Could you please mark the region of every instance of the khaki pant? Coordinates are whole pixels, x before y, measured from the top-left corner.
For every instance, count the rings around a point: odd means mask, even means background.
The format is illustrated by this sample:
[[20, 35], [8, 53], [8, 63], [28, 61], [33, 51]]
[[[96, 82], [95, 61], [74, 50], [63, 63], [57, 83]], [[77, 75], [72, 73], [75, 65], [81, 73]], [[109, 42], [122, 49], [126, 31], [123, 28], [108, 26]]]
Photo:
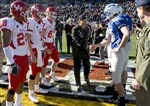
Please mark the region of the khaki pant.
[[142, 86], [139, 91], [138, 89], [136, 92], [136, 106], [150, 106], [150, 92], [145, 91], [145, 90]]

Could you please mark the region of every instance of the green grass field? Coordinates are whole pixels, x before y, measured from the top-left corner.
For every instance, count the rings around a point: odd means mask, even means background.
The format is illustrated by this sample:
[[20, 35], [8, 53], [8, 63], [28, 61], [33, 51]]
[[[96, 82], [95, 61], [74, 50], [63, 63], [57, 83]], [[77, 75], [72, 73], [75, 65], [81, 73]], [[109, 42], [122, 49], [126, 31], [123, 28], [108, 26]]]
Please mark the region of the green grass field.
[[[132, 48], [130, 52], [130, 57], [131, 59], [135, 59], [136, 55], [136, 37], [133, 35], [131, 36]], [[65, 33], [63, 33], [63, 38], [62, 36], [63, 40], [62, 43], [63, 41], [63, 52], [66, 53], [67, 53], [67, 46], [66, 42], [67, 44], [66, 37]]]

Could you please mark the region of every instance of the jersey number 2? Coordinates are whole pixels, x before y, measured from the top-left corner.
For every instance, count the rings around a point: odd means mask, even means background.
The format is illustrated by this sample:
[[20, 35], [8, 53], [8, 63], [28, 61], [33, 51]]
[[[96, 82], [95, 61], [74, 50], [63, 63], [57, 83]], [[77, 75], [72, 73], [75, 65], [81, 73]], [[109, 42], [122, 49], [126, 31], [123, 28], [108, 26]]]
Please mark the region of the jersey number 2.
[[17, 37], [18, 37], [17, 42], [19, 47], [20, 46], [25, 45], [24, 37], [24, 33], [19, 33]]

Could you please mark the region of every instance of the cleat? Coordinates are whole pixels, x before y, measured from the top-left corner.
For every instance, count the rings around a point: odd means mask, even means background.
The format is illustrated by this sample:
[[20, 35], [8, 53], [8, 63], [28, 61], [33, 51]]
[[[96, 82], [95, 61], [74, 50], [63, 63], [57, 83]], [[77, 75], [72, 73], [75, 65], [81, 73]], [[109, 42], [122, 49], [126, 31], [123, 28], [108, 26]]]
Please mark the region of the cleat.
[[49, 75], [49, 79], [50, 78], [57, 82], [58, 81], [59, 81], [54, 74], [50, 74], [52, 75]]
[[33, 102], [35, 103], [39, 103], [39, 100], [33, 95], [35, 94], [29, 94], [28, 98]]
[[77, 86], [77, 92], [83, 92], [84, 91], [81, 86]]
[[41, 88], [38, 89], [33, 91], [36, 93], [45, 94], [49, 93], [48, 92], [48, 91]]
[[78, 94], [86, 94], [86, 93], [82, 88], [81, 86], [77, 86], [77, 90]]
[[53, 86], [45, 79], [41, 81], [41, 84], [47, 87]]

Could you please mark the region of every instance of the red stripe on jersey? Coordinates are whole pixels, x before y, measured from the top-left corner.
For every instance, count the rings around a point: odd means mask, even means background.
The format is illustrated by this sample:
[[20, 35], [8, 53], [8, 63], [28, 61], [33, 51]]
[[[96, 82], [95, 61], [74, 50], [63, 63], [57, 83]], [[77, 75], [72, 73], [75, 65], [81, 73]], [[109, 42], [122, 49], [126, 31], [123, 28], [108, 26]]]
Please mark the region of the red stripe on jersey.
[[30, 43], [33, 44], [33, 43], [30, 39]]
[[53, 21], [50, 19], [46, 18], [52, 25]]
[[9, 45], [14, 49], [16, 49], [16, 48], [13, 43], [12, 40]]
[[7, 31], [11, 32], [11, 30], [6, 28], [2, 28], [1, 30], [9, 30]]
[[32, 32], [34, 31], [30, 29], [29, 29], [26, 30]]

